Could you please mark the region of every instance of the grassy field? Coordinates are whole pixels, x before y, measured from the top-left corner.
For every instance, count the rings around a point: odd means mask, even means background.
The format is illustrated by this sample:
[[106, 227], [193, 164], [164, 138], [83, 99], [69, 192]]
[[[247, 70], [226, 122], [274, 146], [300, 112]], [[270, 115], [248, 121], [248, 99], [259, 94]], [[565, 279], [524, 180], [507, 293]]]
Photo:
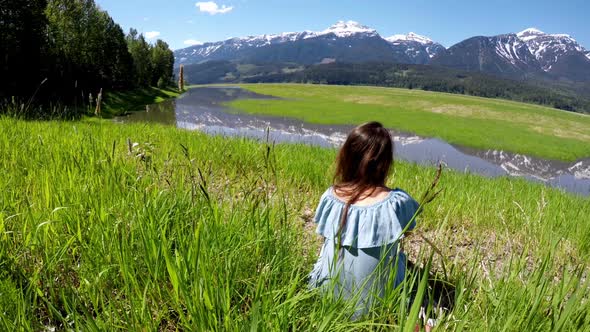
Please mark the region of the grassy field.
[[[297, 145], [270, 145], [243, 139], [228, 139], [151, 124], [119, 124], [92, 118], [77, 122], [29, 122], [0, 117], [0, 258], [0, 330], [130, 330], [171, 331], [175, 330], [326, 331], [412, 330], [417, 311], [407, 309], [408, 286], [387, 292], [383, 303], [360, 321], [350, 321], [351, 304], [307, 290], [305, 278], [315, 261], [320, 242], [313, 234], [312, 214], [320, 196], [330, 183], [334, 150]], [[437, 255], [417, 234], [404, 244], [415, 262], [431, 266], [437, 275], [456, 286], [454, 309], [440, 318], [438, 330], [537, 331], [569, 331], [590, 329], [590, 313], [588, 268], [590, 248], [590, 203], [585, 199], [514, 178], [489, 179], [445, 170], [440, 184], [444, 194], [425, 208], [416, 230], [435, 243], [444, 256]], [[434, 169], [397, 162], [389, 184], [419, 197], [433, 179]]]
[[424, 91], [373, 87], [272, 84], [242, 86], [255, 92], [284, 98], [284, 100], [239, 100], [230, 104], [238, 110], [250, 113], [299, 118], [308, 122], [326, 124], [356, 124], [371, 120], [378, 120], [388, 127], [431, 137], [438, 137], [448, 142], [483, 149], [498, 149], [553, 159], [571, 161], [590, 156], [590, 116], [533, 105], [507, 101]]

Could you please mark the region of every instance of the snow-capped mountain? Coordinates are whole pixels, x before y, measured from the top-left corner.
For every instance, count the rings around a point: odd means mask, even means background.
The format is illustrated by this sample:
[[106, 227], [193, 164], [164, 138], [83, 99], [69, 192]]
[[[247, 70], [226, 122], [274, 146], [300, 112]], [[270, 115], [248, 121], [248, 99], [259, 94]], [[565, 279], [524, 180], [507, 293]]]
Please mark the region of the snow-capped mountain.
[[405, 35], [399, 34], [383, 39], [376, 30], [352, 21], [340, 21], [324, 30], [314, 31], [292, 32], [235, 38], [188, 47], [175, 52], [176, 65], [201, 63], [212, 60], [224, 60], [251, 63], [284, 63], [313, 64], [331, 62], [363, 63], [368, 62], [391, 62], [407, 64], [426, 64], [442, 66], [471, 71], [477, 71], [515, 79], [542, 78], [550, 78], [590, 82], [590, 50], [586, 50], [570, 36], [565, 34], [547, 34], [537, 29], [531, 28], [519, 32], [488, 37], [482, 36], [472, 37], [454, 45], [448, 49], [426, 37], [411, 32]]
[[439, 55], [434, 57], [430, 64], [444, 66], [473, 71], [478, 71], [513, 78], [524, 79], [532, 76], [539, 77], [564, 79], [578, 81], [590, 81], [590, 63], [587, 51], [569, 35], [563, 34], [547, 34], [535, 28], [530, 28], [515, 34], [507, 34], [489, 37], [474, 37], [458, 43]]
[[400, 34], [396, 34], [390, 37], [386, 38], [385, 39], [391, 42], [402, 41], [413, 41], [417, 42], [421, 44], [430, 44], [434, 42], [429, 38], [412, 32], [410, 32], [406, 35]]
[[531, 74], [538, 74], [542, 72], [541, 66], [535, 57], [531, 53], [526, 43], [515, 34], [506, 34], [490, 37], [473, 37], [454, 45], [439, 55], [433, 58], [430, 64], [443, 66], [470, 71], [479, 71], [497, 75], [518, 78], [524, 78]]
[[212, 42], [181, 49], [175, 52], [176, 65], [198, 63], [211, 60], [270, 61], [298, 62], [307, 64], [320, 62], [327, 59], [331, 61], [354, 62], [381, 61], [409, 63], [426, 63], [429, 58], [445, 47], [433, 42], [428, 38], [412, 34], [408, 35], [405, 41], [394, 46], [392, 42], [383, 39], [376, 30], [352, 21], [340, 21], [322, 31], [308, 31], [233, 38], [217, 42]]
[[258, 48], [271, 45], [288, 42], [293, 42], [304, 39], [316, 37], [316, 33], [305, 31], [298, 33], [287, 33], [256, 36], [251, 36], [240, 38], [232, 38], [222, 41], [205, 43], [200, 45], [196, 45], [175, 51], [175, 55], [176, 65], [184, 64], [197, 63], [207, 60], [227, 60], [236, 56], [241, 52], [249, 48]]
[[518, 37], [526, 43], [530, 51], [540, 63], [544, 71], [554, 76], [578, 80], [590, 80], [590, 59], [588, 51], [583, 48], [576, 40], [569, 35], [565, 34], [548, 34], [534, 28], [529, 28], [518, 33]]
[[411, 63], [420, 64], [425, 64], [429, 62], [431, 58], [432, 58], [445, 50], [444, 46], [438, 43], [433, 42], [430, 38], [416, 34], [416, 33], [411, 32], [406, 35], [398, 34], [384, 39], [391, 43], [393, 49], [404, 53], [411, 59]]
[[574, 39], [569, 35], [565, 34], [547, 34], [535, 28], [529, 28], [518, 33], [517, 36], [526, 43], [530, 51], [537, 59], [540, 63], [544, 71], [550, 72], [553, 65], [559, 61], [561, 57], [569, 53], [585, 53], [585, 49]]
[[318, 34], [319, 35], [326, 35], [333, 34], [337, 37], [342, 38], [357, 36], [359, 35], [363, 37], [380, 37], [376, 30], [362, 25], [357, 22], [353, 21], [349, 21], [345, 22], [344, 21], [340, 21]]

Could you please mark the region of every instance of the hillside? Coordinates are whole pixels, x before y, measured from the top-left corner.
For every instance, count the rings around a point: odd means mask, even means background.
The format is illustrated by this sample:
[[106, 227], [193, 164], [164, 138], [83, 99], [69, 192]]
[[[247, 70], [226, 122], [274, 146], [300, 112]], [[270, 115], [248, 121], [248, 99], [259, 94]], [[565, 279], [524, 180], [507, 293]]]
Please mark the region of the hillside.
[[539, 62], [531, 53], [526, 44], [522, 42], [516, 34], [508, 34], [490, 37], [473, 37], [463, 41], [451, 47], [435, 57], [430, 62], [431, 65], [453, 68], [468, 71], [473, 71], [487, 73], [502, 77], [513, 78], [524, 80], [528, 77], [541, 77], [544, 73]]
[[590, 111], [590, 84], [580, 83], [576, 84], [564, 83], [549, 85], [542, 81], [533, 81], [525, 82], [497, 77], [475, 72], [464, 71], [433, 66], [380, 63], [353, 64], [335, 63], [320, 65], [309, 65], [305, 66], [294, 63], [237, 63], [226, 61], [213, 61], [200, 64], [185, 65], [185, 79], [191, 84], [234, 83], [316, 83], [346, 85], [371, 85], [453, 93], [492, 98], [498, 98], [544, 105], [565, 110], [585, 113]]

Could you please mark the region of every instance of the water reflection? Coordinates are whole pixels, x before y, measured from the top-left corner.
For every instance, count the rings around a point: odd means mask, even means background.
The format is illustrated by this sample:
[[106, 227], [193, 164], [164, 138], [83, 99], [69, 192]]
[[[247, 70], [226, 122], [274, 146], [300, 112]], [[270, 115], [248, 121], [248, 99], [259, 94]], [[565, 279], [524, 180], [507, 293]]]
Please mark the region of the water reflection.
[[[200, 130], [210, 134], [230, 136], [244, 136], [266, 140], [268, 128], [270, 139], [277, 142], [304, 143], [322, 146], [338, 146], [344, 141], [346, 134], [354, 126], [324, 125], [316, 125], [284, 117], [257, 116], [240, 113], [230, 114], [224, 103], [238, 99], [274, 99], [274, 97], [261, 95], [235, 87], [205, 87], [192, 89], [177, 99], [154, 105], [146, 106], [146, 112], [136, 112], [116, 119], [116, 121], [131, 122], [144, 121], [162, 123], [192, 130]], [[398, 158], [422, 164], [433, 165], [441, 161], [452, 169], [490, 176], [520, 176], [533, 181], [539, 181], [577, 194], [590, 195], [590, 158], [571, 163], [548, 160], [494, 150], [480, 150], [452, 145], [437, 139], [420, 137], [412, 134], [392, 131], [395, 142], [395, 153]]]
[[176, 125], [177, 122], [175, 109], [176, 105], [176, 101], [167, 102], [145, 106], [145, 111], [141, 112], [136, 112], [132, 113], [125, 117], [119, 118], [119, 120], [124, 119], [124, 121], [135, 122], [154, 122], [161, 123], [167, 125]]

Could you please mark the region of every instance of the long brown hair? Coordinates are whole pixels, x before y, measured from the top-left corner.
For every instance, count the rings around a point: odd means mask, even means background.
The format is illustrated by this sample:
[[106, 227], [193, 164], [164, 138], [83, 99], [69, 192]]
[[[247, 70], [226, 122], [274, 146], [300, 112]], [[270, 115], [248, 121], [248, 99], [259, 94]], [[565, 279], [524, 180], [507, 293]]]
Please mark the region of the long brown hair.
[[393, 143], [389, 131], [378, 122], [369, 122], [352, 129], [338, 154], [336, 161], [336, 168], [333, 187], [335, 192], [343, 193], [348, 199], [342, 212], [338, 234], [340, 242], [342, 231], [345, 226], [349, 207], [363, 196], [368, 197], [380, 186], [384, 186], [393, 161]]

